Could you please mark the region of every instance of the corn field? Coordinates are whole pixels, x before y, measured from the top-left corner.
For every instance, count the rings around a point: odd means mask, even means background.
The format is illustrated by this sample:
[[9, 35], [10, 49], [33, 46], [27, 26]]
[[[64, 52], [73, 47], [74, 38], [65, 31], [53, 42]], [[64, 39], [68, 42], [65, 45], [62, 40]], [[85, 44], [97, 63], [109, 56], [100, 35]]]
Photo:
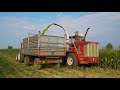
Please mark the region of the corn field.
[[119, 69], [120, 69], [120, 50], [110, 50], [104, 49], [100, 49], [99, 55], [101, 63], [100, 62], [100, 67], [106, 68]]
[[120, 76], [120, 64], [119, 59], [120, 61], [120, 50], [113, 50], [109, 51], [105, 50], [100, 50], [100, 55], [101, 61], [100, 65], [95, 66], [91, 67], [86, 67], [82, 66], [76, 67], [67, 67], [61, 66], [60, 68], [50, 67], [43, 68], [42, 70], [35, 70], [33, 66], [32, 65], [28, 66], [27, 67], [24, 63], [20, 63], [15, 60], [16, 55], [20, 52], [19, 51], [18, 49], [9, 49], [11, 50], [6, 49], [2, 50], [0, 48], [0, 78], [119, 78]]

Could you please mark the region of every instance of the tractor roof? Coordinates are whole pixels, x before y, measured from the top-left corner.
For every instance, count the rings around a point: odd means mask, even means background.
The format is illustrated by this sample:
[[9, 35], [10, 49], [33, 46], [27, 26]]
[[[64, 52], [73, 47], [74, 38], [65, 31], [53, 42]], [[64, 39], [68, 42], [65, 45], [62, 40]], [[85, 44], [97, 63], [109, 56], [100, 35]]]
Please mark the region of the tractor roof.
[[[75, 35], [70, 35], [69, 38], [73, 37], [73, 39]], [[80, 37], [84, 37], [84, 35], [79, 35]]]

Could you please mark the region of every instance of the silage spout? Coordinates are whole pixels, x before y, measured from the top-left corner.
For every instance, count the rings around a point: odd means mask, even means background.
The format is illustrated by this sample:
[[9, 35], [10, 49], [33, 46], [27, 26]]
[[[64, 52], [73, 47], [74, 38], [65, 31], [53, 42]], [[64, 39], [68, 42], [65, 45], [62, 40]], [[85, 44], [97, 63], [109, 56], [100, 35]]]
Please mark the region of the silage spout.
[[[41, 32], [43, 33], [40, 33], [40, 36], [45, 34], [45, 32], [51, 27], [49, 26], [55, 25], [60, 27], [64, 30], [65, 34], [66, 35], [64, 35], [66, 39], [66, 43], [70, 43], [69, 42], [69, 35], [67, 31], [60, 25], [56, 23], [53, 23], [49, 25]], [[69, 45], [68, 44], [66, 45], [67, 47], [66, 48], [68, 52], [69, 49]]]
[[51, 27], [49, 26], [55, 25], [61, 27], [64, 31], [66, 36], [66, 40], [69, 40], [69, 35], [67, 31], [60, 25], [56, 23], [53, 23], [49, 25], [42, 31], [41, 35], [44, 35], [46, 31]]

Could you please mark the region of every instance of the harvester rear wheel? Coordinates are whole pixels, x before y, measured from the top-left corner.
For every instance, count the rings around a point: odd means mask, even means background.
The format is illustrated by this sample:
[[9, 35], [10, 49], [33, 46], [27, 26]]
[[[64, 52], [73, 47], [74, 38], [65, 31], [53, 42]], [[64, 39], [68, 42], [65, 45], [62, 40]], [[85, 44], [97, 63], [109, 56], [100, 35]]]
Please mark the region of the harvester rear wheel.
[[30, 65], [30, 60], [29, 56], [25, 56], [24, 61], [25, 65]]
[[39, 63], [40, 59], [39, 58], [35, 58], [34, 63], [34, 67], [36, 70], [40, 70], [42, 67], [41, 63], [40, 65]]
[[78, 66], [78, 61], [75, 56], [74, 53], [70, 53], [67, 55], [66, 62], [66, 66]]

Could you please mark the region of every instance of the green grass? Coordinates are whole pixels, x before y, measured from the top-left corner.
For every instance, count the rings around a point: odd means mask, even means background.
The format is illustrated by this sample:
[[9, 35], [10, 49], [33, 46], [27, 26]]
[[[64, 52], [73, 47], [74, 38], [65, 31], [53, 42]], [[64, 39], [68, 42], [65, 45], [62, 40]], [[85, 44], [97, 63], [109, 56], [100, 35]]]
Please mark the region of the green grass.
[[[33, 66], [34, 65], [28, 66], [24, 65], [24, 63], [17, 62], [15, 59], [16, 55], [18, 54], [19, 50], [15, 49], [10, 50], [6, 49], [2, 50], [0, 50], [0, 78], [119, 78], [120, 76], [120, 70], [119, 68], [115, 69], [109, 67], [109, 68], [102, 67], [102, 64], [98, 65], [100, 66], [85, 67], [81, 66], [75, 67], [66, 67], [62, 66], [61, 68], [50, 67], [46, 67], [41, 70], [35, 70]], [[100, 57], [104, 60], [105, 55], [104, 57]], [[100, 56], [104, 54], [101, 54], [104, 52], [101, 52]], [[106, 58], [109, 58], [109, 56], [106, 56]], [[112, 58], [114, 59], [115, 58], [111, 57]], [[115, 60], [117, 60], [116, 58]]]

